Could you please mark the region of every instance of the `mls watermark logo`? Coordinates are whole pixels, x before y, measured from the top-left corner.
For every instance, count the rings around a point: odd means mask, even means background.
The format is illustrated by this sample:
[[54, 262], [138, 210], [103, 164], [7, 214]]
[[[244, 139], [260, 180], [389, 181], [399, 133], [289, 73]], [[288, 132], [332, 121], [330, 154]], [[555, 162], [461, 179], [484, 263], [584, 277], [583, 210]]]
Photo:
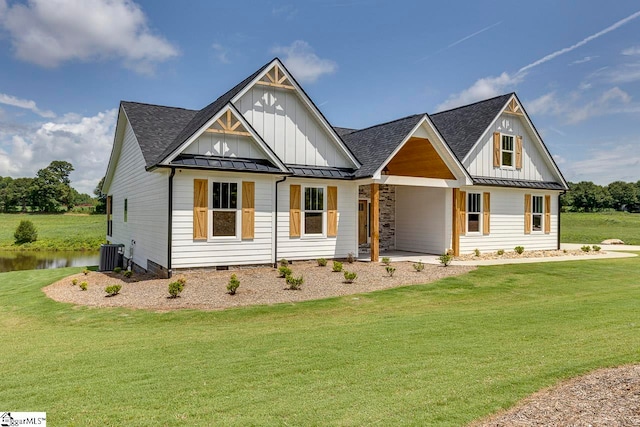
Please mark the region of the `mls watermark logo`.
[[46, 412], [0, 412], [0, 427], [27, 426], [37, 426], [46, 427]]

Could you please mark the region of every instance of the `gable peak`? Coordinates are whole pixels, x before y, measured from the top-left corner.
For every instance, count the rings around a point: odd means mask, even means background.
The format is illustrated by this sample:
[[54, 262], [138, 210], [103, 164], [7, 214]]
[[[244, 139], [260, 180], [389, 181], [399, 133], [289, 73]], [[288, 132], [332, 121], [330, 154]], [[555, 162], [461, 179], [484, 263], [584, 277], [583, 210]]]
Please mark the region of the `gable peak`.
[[524, 115], [523, 109], [515, 96], [512, 96], [510, 100], [504, 110], [504, 113], [522, 116]]
[[280, 60], [273, 60], [273, 66], [265, 73], [261, 79], [256, 82], [256, 84], [261, 85], [281, 88], [284, 89], [295, 90], [294, 86], [290, 80], [288, 73], [284, 71], [283, 67], [280, 64]]

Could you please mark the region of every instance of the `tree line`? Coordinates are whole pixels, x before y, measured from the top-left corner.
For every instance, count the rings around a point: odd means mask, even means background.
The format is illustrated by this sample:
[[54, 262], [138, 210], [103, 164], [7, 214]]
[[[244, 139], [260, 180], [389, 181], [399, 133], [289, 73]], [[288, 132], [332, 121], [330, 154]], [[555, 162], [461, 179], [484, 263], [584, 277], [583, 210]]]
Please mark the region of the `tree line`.
[[90, 204], [95, 206], [97, 200], [86, 194], [81, 194], [72, 187], [69, 175], [74, 169], [71, 163], [57, 160], [52, 162], [45, 168], [38, 170], [34, 178], [24, 178], [0, 177], [0, 212], [32, 212], [55, 213], [73, 209], [76, 205]]
[[569, 190], [566, 194], [562, 196], [562, 205], [564, 211], [588, 212], [594, 212], [608, 210], [612, 210], [634, 212], [640, 212], [640, 181], [633, 183], [618, 181], [613, 182], [605, 186], [598, 185], [590, 181], [583, 181], [578, 183], [573, 183], [569, 182]]

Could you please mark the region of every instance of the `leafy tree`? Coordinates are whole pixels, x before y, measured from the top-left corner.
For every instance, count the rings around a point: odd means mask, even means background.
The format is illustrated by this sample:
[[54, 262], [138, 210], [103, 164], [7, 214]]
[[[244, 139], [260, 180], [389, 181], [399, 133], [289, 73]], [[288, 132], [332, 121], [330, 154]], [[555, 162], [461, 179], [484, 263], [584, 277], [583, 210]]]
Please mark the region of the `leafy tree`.
[[588, 212], [592, 212], [604, 209], [611, 206], [612, 200], [606, 188], [605, 188], [590, 181], [583, 181], [576, 184], [570, 182], [570, 190], [572, 193], [572, 205], [574, 209]]
[[31, 221], [27, 220], [21, 220], [14, 234], [15, 242], [16, 244], [20, 244], [34, 242], [37, 240], [37, 231], [34, 225]]
[[96, 206], [95, 213], [106, 214], [106, 199], [107, 195], [102, 192], [102, 185], [103, 187], [105, 177], [102, 177], [94, 190], [94, 194], [98, 200], [98, 204]]
[[612, 200], [612, 207], [617, 210], [621, 211], [624, 210], [628, 210], [633, 207], [638, 203], [638, 189], [634, 184], [621, 181], [616, 181], [609, 184], [607, 188]]
[[69, 175], [74, 169], [70, 163], [65, 161], [52, 161], [48, 167], [41, 169], [37, 172], [32, 191], [32, 207], [45, 212], [59, 212], [64, 205], [68, 208], [73, 207], [72, 193], [70, 185]]

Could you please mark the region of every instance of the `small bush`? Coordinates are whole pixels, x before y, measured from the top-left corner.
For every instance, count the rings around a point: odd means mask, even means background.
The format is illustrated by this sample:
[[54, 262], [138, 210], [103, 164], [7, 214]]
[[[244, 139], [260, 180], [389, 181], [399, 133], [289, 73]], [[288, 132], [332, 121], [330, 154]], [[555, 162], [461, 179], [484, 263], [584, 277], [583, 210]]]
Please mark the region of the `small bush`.
[[453, 257], [448, 253], [445, 253], [438, 257], [439, 262], [445, 267], [447, 267], [452, 261]]
[[334, 272], [341, 272], [343, 267], [343, 265], [341, 262], [337, 261], [333, 261], [333, 265], [332, 270]]
[[563, 249], [563, 253], [566, 254], [568, 253], [567, 249]]
[[289, 261], [284, 258], [282, 258], [281, 260], [280, 258], [279, 265], [282, 266], [287, 266], [289, 265]]
[[349, 252], [346, 259], [348, 263], [353, 264], [351, 263], [355, 262], [355, 254], [353, 252]]
[[524, 251], [525, 250], [523, 246], [516, 246], [514, 249], [514, 251], [518, 254], [522, 254]]
[[78, 284], [78, 280], [79, 279], [75, 278], [73, 279], [72, 280], [72, 285], [75, 286]]
[[497, 255], [501, 256], [504, 255], [505, 252], [504, 249], [500, 249], [497, 251]]
[[170, 295], [170, 298], [177, 298], [184, 288], [184, 284], [177, 281], [169, 283], [168, 287], [168, 291]]
[[382, 257], [382, 258], [381, 262], [386, 265], [390, 265], [391, 261], [390, 257]]
[[115, 267], [113, 270], [114, 273], [119, 274], [122, 272], [122, 268], [120, 267]]
[[581, 247], [581, 250], [586, 253], [590, 252], [591, 250], [591, 246], [587, 245], [585, 245]]
[[424, 270], [425, 266], [424, 263], [423, 264], [421, 260], [417, 263], [415, 263], [414, 262], [413, 267], [416, 272], [420, 272]]
[[289, 290], [299, 290], [304, 282], [303, 276], [295, 277], [292, 275], [290, 275], [286, 277], [286, 281]]
[[89, 274], [89, 271], [86, 267], [83, 271], [83, 273], [85, 276]]
[[240, 285], [240, 282], [236, 275], [237, 274], [232, 274], [226, 288], [227, 288], [228, 294], [233, 295], [235, 295], [237, 290]]
[[349, 272], [345, 270], [344, 273], [345, 282], [348, 283], [353, 283], [357, 277], [357, 273], [355, 272]]
[[475, 250], [474, 248], [474, 253], [476, 257], [479, 257], [481, 254], [480, 250], [477, 247]]
[[281, 278], [285, 278], [290, 275], [291, 275], [292, 271], [289, 267], [285, 266], [280, 266], [278, 270]]
[[105, 289], [105, 291], [108, 295], [110, 297], [114, 296], [118, 294], [122, 287], [121, 285], [110, 285], [112, 286], [107, 286]]
[[327, 264], [327, 260], [324, 258], [320, 258], [316, 260], [318, 261], [317, 262], [318, 266], [323, 267], [325, 267]]
[[133, 271], [129, 270], [127, 270], [123, 272], [123, 275], [127, 278], [131, 278], [133, 274]]
[[18, 244], [29, 243], [37, 241], [38, 234], [36, 229], [33, 223], [29, 220], [21, 220], [18, 226], [15, 231], [14, 235], [15, 243]]
[[601, 250], [601, 247], [597, 245], [593, 245], [592, 247], [593, 251], [598, 252]]
[[88, 288], [88, 283], [83, 281], [83, 282], [80, 283], [79, 287], [82, 291], [86, 291]]
[[390, 277], [392, 277], [396, 270], [396, 268], [389, 265], [388, 264], [385, 268]]

